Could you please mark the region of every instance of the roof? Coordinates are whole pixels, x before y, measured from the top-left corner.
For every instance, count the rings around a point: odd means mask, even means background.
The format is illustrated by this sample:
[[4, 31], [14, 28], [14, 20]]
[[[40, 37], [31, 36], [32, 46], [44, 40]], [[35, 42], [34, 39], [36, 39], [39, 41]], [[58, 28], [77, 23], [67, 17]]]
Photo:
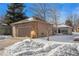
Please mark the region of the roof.
[[[34, 21], [43, 21], [47, 23], [46, 21], [36, 17], [30, 17], [30, 18], [19, 21], [11, 24], [11, 25], [24, 23]], [[49, 23], [48, 22], [48, 24], [49, 24]]]
[[63, 27], [69, 28], [71, 26], [65, 25], [59, 25], [56, 27], [60, 27], [58, 28]]
[[[59, 25], [57, 25], [58, 29], [59, 28], [73, 28], [67, 25], [61, 24]], [[57, 26], [56, 25], [52, 25], [55, 27]]]

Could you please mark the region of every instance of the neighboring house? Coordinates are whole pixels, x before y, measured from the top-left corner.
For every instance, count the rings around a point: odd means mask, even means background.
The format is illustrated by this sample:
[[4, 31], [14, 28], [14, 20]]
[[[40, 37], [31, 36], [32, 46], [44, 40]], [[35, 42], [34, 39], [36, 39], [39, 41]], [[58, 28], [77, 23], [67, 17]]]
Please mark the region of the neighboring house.
[[79, 25], [77, 25], [75, 29], [75, 32], [79, 32]]
[[79, 32], [79, 27], [77, 27], [76, 32]]
[[[72, 27], [65, 25], [57, 25], [57, 29], [58, 29], [56, 34], [56, 30], [54, 31], [56, 35], [57, 34], [72, 34]], [[56, 26], [53, 27], [56, 29]]]
[[50, 35], [54, 34], [53, 33], [53, 28], [52, 24], [47, 23], [47, 22], [36, 17], [32, 17], [18, 22], [16, 22], [11, 24], [13, 33], [14, 38], [15, 37], [30, 37], [32, 33], [33, 34], [37, 36], [35, 37], [40, 37]]
[[6, 24], [2, 23], [0, 23], [0, 35], [7, 35], [11, 34], [11, 27]]
[[58, 33], [65, 34], [72, 34], [72, 27], [65, 25], [59, 25], [57, 26], [58, 28]]

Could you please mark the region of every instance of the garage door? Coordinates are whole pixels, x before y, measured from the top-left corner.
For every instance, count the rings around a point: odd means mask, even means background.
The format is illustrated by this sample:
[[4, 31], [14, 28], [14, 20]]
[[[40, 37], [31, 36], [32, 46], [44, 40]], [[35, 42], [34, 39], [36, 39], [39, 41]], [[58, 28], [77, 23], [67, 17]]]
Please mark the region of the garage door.
[[18, 35], [17, 33], [18, 37], [23, 37], [30, 36], [30, 33], [31, 29], [26, 27], [20, 27], [22, 28], [18, 28]]

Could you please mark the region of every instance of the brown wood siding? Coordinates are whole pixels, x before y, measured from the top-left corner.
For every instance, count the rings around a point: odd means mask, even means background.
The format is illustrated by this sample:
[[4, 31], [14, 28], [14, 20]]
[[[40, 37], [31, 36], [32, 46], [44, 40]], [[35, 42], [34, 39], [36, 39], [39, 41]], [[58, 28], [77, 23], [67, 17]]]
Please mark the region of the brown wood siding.
[[[38, 22], [38, 35], [39, 37], [42, 36], [52, 35], [52, 25], [48, 24], [44, 22], [40, 22], [42, 21]], [[49, 34], [46, 33], [49, 32]]]
[[45, 22], [41, 21], [32, 21], [30, 22], [24, 23], [13, 25], [13, 36], [20, 37], [24, 37], [29, 36], [30, 38], [31, 34], [30, 36], [31, 31], [35, 31], [37, 35], [37, 37], [43, 36], [41, 35], [44, 34], [44, 36], [47, 36], [47, 32], [49, 32], [49, 35], [52, 35], [52, 29], [51, 25]]
[[30, 32], [33, 30], [37, 31], [37, 22], [29, 22], [27, 23], [19, 24], [15, 25], [15, 29], [13, 31], [14, 33], [12, 34], [16, 33], [15, 34], [14, 36], [25, 37], [26, 36], [30, 36]]

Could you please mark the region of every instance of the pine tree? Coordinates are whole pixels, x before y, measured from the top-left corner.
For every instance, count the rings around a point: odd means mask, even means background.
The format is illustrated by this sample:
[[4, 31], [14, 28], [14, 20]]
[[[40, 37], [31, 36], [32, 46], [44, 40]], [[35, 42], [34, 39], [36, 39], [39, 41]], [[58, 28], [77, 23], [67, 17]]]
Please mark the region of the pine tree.
[[24, 4], [20, 3], [11, 3], [13, 4], [9, 4], [8, 7], [7, 14], [5, 16], [5, 21], [4, 22], [9, 25], [10, 24], [14, 22], [16, 22], [24, 19], [28, 17], [26, 16], [25, 15], [23, 11], [24, 11], [24, 6], [25, 8]]

